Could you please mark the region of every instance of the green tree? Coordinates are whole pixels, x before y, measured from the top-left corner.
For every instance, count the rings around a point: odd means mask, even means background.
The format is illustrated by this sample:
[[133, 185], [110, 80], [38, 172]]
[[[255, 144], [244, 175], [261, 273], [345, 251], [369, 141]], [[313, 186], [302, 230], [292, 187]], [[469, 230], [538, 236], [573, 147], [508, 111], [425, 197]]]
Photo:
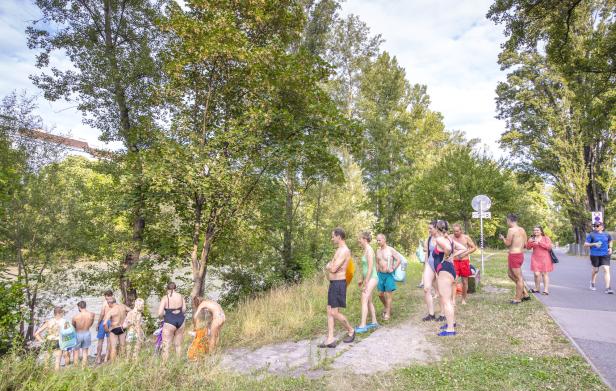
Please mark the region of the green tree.
[[75, 100], [78, 108], [84, 115], [86, 123], [101, 131], [103, 140], [120, 140], [124, 146], [124, 152], [119, 157], [125, 161], [124, 166], [130, 174], [130, 180], [122, 195], [126, 200], [126, 208], [131, 212], [132, 244], [121, 261], [120, 286], [124, 302], [130, 305], [136, 297], [136, 292], [128, 276], [131, 270], [140, 261], [146, 224], [145, 204], [148, 191], [147, 184], [143, 182], [141, 152], [149, 146], [149, 134], [155, 126], [155, 108], [152, 97], [161, 76], [158, 54], [163, 44], [160, 33], [155, 23], [162, 15], [164, 0], [140, 1], [113, 0], [93, 1], [59, 0], [36, 0], [43, 16], [27, 29], [29, 48], [40, 49], [36, 63], [37, 67], [45, 69], [51, 66], [51, 52], [59, 51], [67, 55], [73, 67], [67, 70], [51, 67], [50, 72], [31, 76], [33, 83], [43, 90], [45, 98], [52, 101], [60, 99]]
[[[337, 161], [327, 145], [335, 144], [349, 132], [339, 124], [336, 109], [319, 85], [327, 76], [327, 68], [318, 58], [305, 49], [287, 50], [302, 37], [304, 14], [301, 4], [293, 1], [252, 3], [231, 2], [222, 4], [205, 1], [188, 2], [186, 11], [174, 5], [163, 25], [171, 41], [166, 66], [169, 82], [165, 92], [172, 119], [172, 126], [163, 134], [152, 152], [150, 177], [155, 187], [176, 210], [182, 222], [181, 253], [190, 254], [192, 277], [192, 296], [201, 295], [214, 243], [227, 233], [227, 228], [243, 219], [263, 180], [273, 178], [283, 182], [286, 173], [302, 172], [305, 178]], [[292, 264], [285, 269], [294, 269]]]
[[404, 71], [398, 64], [395, 58], [384, 52], [363, 73], [361, 78], [360, 99], [358, 105], [358, 113], [361, 124], [364, 130], [363, 147], [359, 160], [364, 171], [364, 177], [377, 220], [377, 229], [391, 237], [394, 244], [402, 235], [400, 231], [401, 217], [410, 211], [407, 194], [409, 187], [426, 166], [424, 162], [429, 155], [429, 150], [443, 145], [448, 138], [440, 114], [429, 109], [430, 102], [426, 87], [421, 85], [412, 85], [406, 80]]

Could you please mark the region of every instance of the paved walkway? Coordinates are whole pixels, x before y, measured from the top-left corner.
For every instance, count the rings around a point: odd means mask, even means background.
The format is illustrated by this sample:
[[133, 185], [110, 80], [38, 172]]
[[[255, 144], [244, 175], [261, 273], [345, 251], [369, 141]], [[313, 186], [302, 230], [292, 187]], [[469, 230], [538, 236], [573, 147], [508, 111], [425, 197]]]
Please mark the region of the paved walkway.
[[[550, 296], [536, 295], [547, 306], [550, 313], [555, 320], [586, 357], [612, 389], [616, 391], [616, 295], [609, 295], [604, 293], [604, 282], [602, 272], [597, 279], [597, 291], [589, 290], [591, 268], [588, 257], [582, 257], [570, 256], [557, 252], [560, 261], [550, 275]], [[530, 254], [527, 254], [523, 269], [525, 279], [529, 287], [534, 287], [533, 275], [530, 269]], [[612, 286], [616, 287], [615, 273], [612, 271]], [[616, 267], [616, 263], [612, 262], [612, 268]]]

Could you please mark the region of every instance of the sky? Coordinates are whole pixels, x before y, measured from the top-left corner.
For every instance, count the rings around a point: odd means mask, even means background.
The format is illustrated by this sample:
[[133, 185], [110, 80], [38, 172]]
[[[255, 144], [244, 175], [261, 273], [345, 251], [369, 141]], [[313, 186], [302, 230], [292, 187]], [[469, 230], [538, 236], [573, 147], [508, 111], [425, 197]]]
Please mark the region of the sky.
[[[341, 11], [343, 15], [353, 13], [368, 24], [374, 34], [381, 34], [384, 41], [382, 48], [397, 57], [399, 64], [405, 67], [408, 81], [427, 85], [432, 102], [432, 109], [442, 113], [448, 130], [462, 130], [471, 138], [478, 138], [496, 155], [503, 154], [498, 148], [497, 141], [504, 130], [504, 122], [495, 119], [495, 90], [497, 82], [506, 78], [496, 62], [501, 43], [505, 40], [501, 27], [484, 18], [493, 0], [346, 0]], [[48, 102], [27, 77], [40, 71], [34, 66], [34, 52], [28, 49], [24, 31], [30, 22], [40, 17], [40, 12], [30, 0], [0, 0], [0, 96], [4, 96], [14, 90], [26, 90], [29, 94], [38, 96], [39, 112], [46, 124], [59, 132], [86, 141], [92, 146], [105, 147], [98, 139], [98, 132], [83, 124], [81, 115], [75, 108], [75, 103], [66, 101]], [[57, 54], [52, 57], [52, 63], [60, 68], [70, 67], [70, 63], [64, 56]]]

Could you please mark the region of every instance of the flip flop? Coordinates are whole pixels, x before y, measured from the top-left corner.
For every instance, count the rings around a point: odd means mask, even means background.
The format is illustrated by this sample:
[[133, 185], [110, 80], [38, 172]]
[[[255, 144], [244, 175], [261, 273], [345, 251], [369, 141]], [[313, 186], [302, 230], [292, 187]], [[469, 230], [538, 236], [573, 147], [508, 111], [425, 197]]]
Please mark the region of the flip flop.
[[317, 345], [317, 347], [322, 348], [336, 348], [337, 344], [335, 341], [329, 344], [322, 343]]
[[456, 332], [455, 331], [451, 332], [445, 330], [440, 332], [437, 335], [441, 337], [454, 336], [456, 336]]

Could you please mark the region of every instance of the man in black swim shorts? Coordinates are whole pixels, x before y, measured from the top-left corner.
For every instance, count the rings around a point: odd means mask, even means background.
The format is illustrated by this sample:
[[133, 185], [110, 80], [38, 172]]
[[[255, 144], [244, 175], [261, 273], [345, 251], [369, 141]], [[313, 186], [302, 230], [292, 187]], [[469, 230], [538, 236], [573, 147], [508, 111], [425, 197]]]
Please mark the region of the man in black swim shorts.
[[103, 323], [106, 332], [110, 332], [109, 337], [110, 345], [111, 349], [110, 350], [109, 361], [113, 361], [117, 355], [118, 345], [119, 344], [120, 353], [124, 352], [126, 344], [126, 335], [122, 326], [126, 317], [126, 316], [130, 309], [123, 304], [116, 302], [114, 297], [110, 300], [108, 300], [109, 309], [106, 313]]
[[330, 283], [328, 293], [327, 317], [328, 327], [328, 335], [326, 341], [318, 346], [322, 348], [336, 348], [336, 341], [334, 337], [335, 321], [337, 320], [347, 331], [347, 336], [342, 340], [346, 343], [353, 342], [355, 335], [355, 331], [346, 318], [338, 309], [346, 307], [346, 290], [347, 286], [346, 279], [346, 270], [351, 257], [351, 253], [345, 242], [345, 231], [341, 228], [336, 228], [332, 233], [332, 241], [337, 248], [336, 252], [332, 260], [326, 265], [326, 269]]

